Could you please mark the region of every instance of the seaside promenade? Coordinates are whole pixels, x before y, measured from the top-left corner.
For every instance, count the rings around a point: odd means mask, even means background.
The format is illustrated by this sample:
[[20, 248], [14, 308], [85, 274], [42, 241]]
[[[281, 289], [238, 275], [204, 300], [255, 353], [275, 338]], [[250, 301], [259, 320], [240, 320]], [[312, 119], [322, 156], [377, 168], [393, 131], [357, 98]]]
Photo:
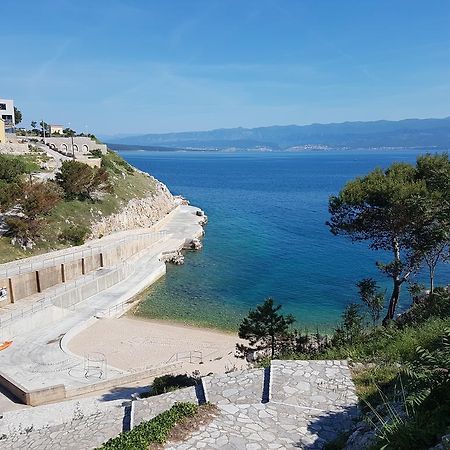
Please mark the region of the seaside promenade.
[[[111, 388], [117, 383], [122, 385], [169, 370], [171, 367], [161, 368], [155, 367], [136, 373], [110, 366], [106, 360], [94, 360], [71, 353], [67, 348], [67, 344], [72, 337], [102, 317], [114, 317], [123, 314], [131, 305], [128, 301], [164, 274], [166, 270], [163, 253], [177, 252], [184, 248], [186, 243], [203, 235], [202, 217], [197, 214], [198, 208], [181, 204], [149, 231], [160, 232], [160, 237], [147, 248], [135, 255], [123, 264], [124, 267], [108, 268], [125, 270], [125, 277], [114, 285], [68, 307], [50, 304], [42, 310], [36, 312], [38, 325], [32, 315], [20, 320], [30, 322], [30, 327], [18, 327], [21, 332], [11, 337], [12, 346], [0, 352], [0, 374], [3, 386], [11, 383], [25, 392], [44, 392], [39, 402], [54, 401], [103, 389]], [[144, 230], [130, 230], [124, 234], [142, 233]], [[101, 241], [114, 242], [114, 234]], [[86, 355], [91, 350], [87, 344]], [[119, 233], [122, 239], [124, 233]]]

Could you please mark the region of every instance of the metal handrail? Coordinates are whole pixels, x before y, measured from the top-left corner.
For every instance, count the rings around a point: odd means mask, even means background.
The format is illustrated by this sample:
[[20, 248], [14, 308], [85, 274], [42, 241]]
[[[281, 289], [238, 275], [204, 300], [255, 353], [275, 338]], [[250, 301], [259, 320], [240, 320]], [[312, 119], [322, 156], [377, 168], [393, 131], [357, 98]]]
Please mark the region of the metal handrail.
[[68, 282], [60, 284], [54, 287], [58, 290], [49, 297], [48, 297], [43, 294], [43, 297], [35, 302], [29, 307], [25, 307], [20, 309], [16, 309], [10, 312], [10, 314], [4, 314], [0, 315], [0, 329], [9, 323], [35, 313], [51, 306], [59, 306], [53, 302], [62, 294], [62, 293], [73, 290], [99, 277], [96, 271], [82, 277]]
[[[64, 264], [88, 257], [98, 256], [108, 250], [130, 242], [150, 239], [150, 243], [155, 243], [163, 237], [167, 235], [167, 231], [154, 231], [137, 235], [129, 236], [123, 238], [117, 241], [104, 245], [99, 245], [91, 244], [94, 246], [79, 250], [72, 248], [60, 250], [61, 254], [50, 253], [51, 256], [45, 258], [41, 255], [37, 255], [23, 260], [13, 261], [6, 263], [0, 265], [0, 278], [9, 278], [12, 276], [32, 272], [50, 267], [54, 267], [60, 264]], [[158, 239], [153, 240], [154, 237]], [[30, 261], [26, 260], [33, 259]]]
[[203, 361], [203, 356], [202, 351], [189, 351], [185, 352], [178, 352], [172, 355], [166, 362], [167, 365], [171, 362], [179, 362], [177, 361], [189, 359], [189, 361], [191, 364], [193, 359], [199, 359], [201, 364]]

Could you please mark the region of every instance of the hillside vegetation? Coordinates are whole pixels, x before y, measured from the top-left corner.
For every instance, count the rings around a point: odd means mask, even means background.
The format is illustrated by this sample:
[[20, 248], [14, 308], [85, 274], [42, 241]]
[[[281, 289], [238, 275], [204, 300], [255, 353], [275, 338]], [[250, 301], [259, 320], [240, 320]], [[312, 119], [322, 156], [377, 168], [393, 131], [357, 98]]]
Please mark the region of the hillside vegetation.
[[28, 173], [39, 171], [39, 161], [27, 156], [12, 156], [0, 155], [0, 165], [3, 169], [0, 173], [0, 208], [7, 230], [0, 238], [0, 263], [30, 256], [73, 245], [81, 245], [90, 234], [90, 224], [101, 218], [117, 212], [131, 199], [145, 197], [155, 193], [156, 182], [150, 177], [134, 168], [114, 152], [110, 151], [102, 157], [101, 168], [93, 168], [75, 161], [66, 161], [56, 174], [55, 179], [42, 182], [30, 180]]

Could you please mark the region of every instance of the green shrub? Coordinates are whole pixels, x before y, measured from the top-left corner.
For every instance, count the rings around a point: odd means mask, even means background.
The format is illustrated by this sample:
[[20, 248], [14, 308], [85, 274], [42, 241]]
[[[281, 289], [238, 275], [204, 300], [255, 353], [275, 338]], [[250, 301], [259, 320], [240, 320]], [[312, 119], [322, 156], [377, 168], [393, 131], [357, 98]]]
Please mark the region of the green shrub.
[[103, 154], [100, 149], [94, 149], [90, 151], [91, 155], [97, 158], [102, 158], [103, 156]]
[[22, 188], [21, 184], [18, 182], [8, 182], [0, 178], [0, 212], [6, 211], [14, 205], [20, 195]]
[[129, 174], [135, 173], [133, 167], [116, 153], [110, 150], [108, 150], [107, 154], [101, 154], [102, 161], [101, 166], [105, 169], [111, 171], [116, 174], [121, 174], [125, 171]]
[[27, 173], [27, 166], [22, 158], [14, 156], [2, 155], [0, 153], [0, 180], [3, 180], [9, 183], [12, 182], [18, 181], [20, 176]]
[[195, 404], [191, 403], [175, 403], [170, 409], [158, 415], [149, 421], [143, 422], [130, 431], [122, 433], [118, 436], [106, 442], [101, 448], [107, 450], [147, 450], [150, 444], [162, 444], [166, 442], [169, 437], [171, 431], [177, 423], [182, 423], [187, 419], [196, 415], [199, 407]]
[[81, 162], [69, 160], [62, 163], [60, 171], [56, 173], [55, 179], [64, 191], [65, 199], [70, 200], [77, 199], [82, 201], [87, 199], [92, 200], [94, 193], [104, 192], [112, 192], [112, 187], [109, 181], [109, 175], [104, 168], [93, 168]]
[[450, 317], [450, 292], [449, 292], [442, 288], [436, 288], [433, 294], [417, 299], [413, 304], [410, 309], [400, 316], [397, 320], [398, 325], [400, 326], [421, 324], [431, 317]]
[[367, 403], [375, 415], [374, 425], [376, 429], [379, 440], [373, 448], [380, 449], [427, 449], [437, 443], [437, 437], [445, 433], [450, 415], [450, 329], [446, 329], [429, 345], [429, 349], [425, 349], [419, 346], [416, 350], [415, 356], [401, 367], [396, 383], [400, 391], [396, 402], [402, 406], [399, 411], [389, 406], [389, 403], [396, 399], [383, 385], [376, 385], [386, 407], [387, 417], [377, 414], [370, 396]]
[[84, 244], [86, 237], [90, 230], [88, 227], [81, 225], [71, 225], [63, 229], [59, 236], [60, 241], [76, 246]]
[[197, 384], [198, 380], [197, 378], [184, 374], [175, 375], [169, 374], [170, 375], [165, 375], [155, 378], [152, 385], [152, 390], [150, 395], [158, 395], [169, 392], [186, 387], [193, 386]]

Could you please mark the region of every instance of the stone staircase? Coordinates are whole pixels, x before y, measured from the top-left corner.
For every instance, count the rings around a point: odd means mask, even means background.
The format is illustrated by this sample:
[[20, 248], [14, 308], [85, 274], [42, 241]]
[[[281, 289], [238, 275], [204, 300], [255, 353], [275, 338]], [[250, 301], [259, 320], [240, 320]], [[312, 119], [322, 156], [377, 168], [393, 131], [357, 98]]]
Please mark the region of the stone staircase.
[[264, 384], [264, 369], [253, 369], [243, 372], [234, 372], [222, 375], [214, 375], [202, 378], [202, 385], [207, 399], [210, 403], [218, 405], [227, 404], [250, 404], [258, 401], [262, 401], [262, 397]]
[[[117, 434], [118, 428], [126, 431], [170, 408], [175, 402], [192, 402], [200, 404], [207, 402], [217, 405], [218, 413], [211, 423], [202, 426], [184, 442], [167, 443], [166, 449], [189, 450], [201, 448], [230, 450], [301, 449], [320, 450], [328, 442], [347, 429], [358, 416], [357, 399], [349, 368], [345, 361], [286, 361], [274, 360], [269, 368], [205, 376], [198, 385], [147, 398], [123, 402], [120, 418], [117, 414], [117, 403], [113, 407], [114, 415], [107, 415], [105, 402], [101, 412], [103, 418], [108, 418], [110, 425], [107, 430], [102, 428], [102, 418], [97, 414], [94, 422], [98, 422], [100, 436]], [[58, 449], [62, 448], [82, 450], [95, 448], [100, 444], [96, 438], [88, 444], [80, 446], [80, 442], [89, 442], [83, 439], [83, 419], [86, 424], [85, 431], [87, 435], [94, 432], [92, 416], [87, 416], [76, 424], [73, 434], [79, 441], [71, 441], [71, 428], [66, 423], [61, 438], [54, 439], [49, 436], [61, 436], [52, 428], [27, 433], [26, 440], [20, 436], [13, 441], [8, 437], [0, 442], [0, 447], [12, 449], [27, 448]], [[111, 416], [118, 418], [111, 424]]]
[[337, 411], [358, 401], [355, 393], [350, 371], [345, 361], [284, 361], [274, 360], [271, 365], [271, 401], [291, 406], [324, 411]]

